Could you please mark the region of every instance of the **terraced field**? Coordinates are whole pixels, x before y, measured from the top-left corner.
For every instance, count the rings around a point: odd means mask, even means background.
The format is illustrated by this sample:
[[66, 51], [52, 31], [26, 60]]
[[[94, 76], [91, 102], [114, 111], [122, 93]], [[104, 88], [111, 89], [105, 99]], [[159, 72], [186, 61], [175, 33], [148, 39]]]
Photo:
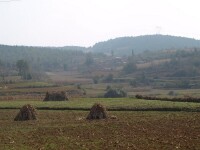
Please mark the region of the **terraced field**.
[[[169, 150], [173, 149], [190, 150], [196, 150], [200, 149], [200, 103], [163, 101], [155, 100], [147, 100], [131, 98], [90, 98], [87, 94], [85, 98], [73, 97], [68, 101], [64, 101], [42, 102], [46, 91], [58, 91], [74, 89], [76, 85], [58, 86], [55, 84], [39, 82], [33, 83], [21, 83], [11, 84], [0, 89], [0, 150], [61, 150], [70, 149], [75, 150], [108, 149], [106, 150], [114, 149], [147, 150], [164, 149]], [[116, 116], [118, 119], [113, 119], [89, 121], [85, 119], [91, 107], [95, 103], [100, 103], [106, 106], [108, 110], [108, 114]], [[21, 122], [14, 121], [14, 119], [21, 107], [26, 104], [31, 104], [37, 109], [38, 117], [37, 121], [25, 121]], [[104, 93], [106, 85], [99, 86], [97, 85], [84, 85], [84, 87], [89, 94], [97, 96], [97, 93]], [[149, 92], [154, 94], [161, 93], [161, 95], [166, 95], [167, 91], [148, 89], [148, 91], [138, 89], [132, 93], [134, 94], [140, 92]], [[198, 91], [187, 90], [190, 92], [198, 93]], [[90, 94], [93, 90], [95, 94]], [[97, 88], [99, 92], [95, 92]], [[185, 91], [180, 92], [185, 93]]]

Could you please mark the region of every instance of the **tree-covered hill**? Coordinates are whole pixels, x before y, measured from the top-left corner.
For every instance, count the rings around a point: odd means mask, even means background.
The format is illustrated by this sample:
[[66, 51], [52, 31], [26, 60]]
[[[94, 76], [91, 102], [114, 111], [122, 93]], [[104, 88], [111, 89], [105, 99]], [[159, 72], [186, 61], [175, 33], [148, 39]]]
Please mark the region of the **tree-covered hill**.
[[97, 43], [90, 49], [94, 52], [115, 53], [113, 54], [120, 55], [130, 55], [132, 52], [133, 49], [134, 53], [138, 53], [143, 52], [147, 50], [149, 51], [158, 50], [177, 49], [189, 48], [200, 47], [200, 40], [197, 40], [189, 38], [173, 36], [165, 35], [144, 35], [146, 36], [128, 37], [122, 37], [102, 42]]
[[0, 80], [2, 79], [1, 77], [11, 76], [18, 75], [24, 76], [25, 79], [29, 78], [28, 76], [34, 77], [34, 78], [39, 76], [38, 73], [51, 72], [51, 71], [55, 72], [70, 71], [83, 71], [88, 70], [88, 67], [92, 67], [95, 68], [94, 57], [98, 60], [104, 58], [105, 55], [101, 54], [91, 53], [86, 53], [86, 48], [82, 47], [73, 46], [59, 47], [46, 47], [16, 46], [0, 45]]
[[74, 67], [80, 63], [84, 61], [85, 54], [81, 51], [74, 48], [72, 49], [74, 50], [70, 50], [70, 48], [46, 47], [36, 47], [18, 46], [14, 46], [0, 45], [0, 61], [4, 63], [5, 64], [3, 65], [10, 66], [14, 64], [19, 60], [23, 60], [27, 61], [31, 65], [33, 69], [51, 70], [55, 70], [63, 68], [68, 69], [65, 67]]

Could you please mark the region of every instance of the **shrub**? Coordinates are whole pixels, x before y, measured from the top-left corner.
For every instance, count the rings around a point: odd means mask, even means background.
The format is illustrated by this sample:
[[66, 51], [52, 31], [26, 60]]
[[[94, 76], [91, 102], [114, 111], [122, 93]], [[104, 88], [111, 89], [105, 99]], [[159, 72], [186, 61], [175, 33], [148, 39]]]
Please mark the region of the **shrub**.
[[175, 92], [174, 91], [170, 91], [169, 90], [168, 95], [173, 96], [175, 95]]
[[55, 92], [51, 93], [47, 92], [45, 97], [43, 101], [63, 101], [68, 100], [68, 97], [67, 97], [65, 92], [63, 91], [61, 92]]
[[77, 89], [81, 89], [81, 84], [77, 84]]
[[123, 72], [126, 74], [130, 74], [136, 71], [137, 69], [136, 63], [133, 61], [131, 61], [127, 63], [123, 68]]
[[132, 87], [136, 87], [137, 85], [137, 81], [136, 80], [131, 80], [129, 83]]
[[115, 98], [126, 97], [127, 95], [128, 94], [124, 91], [120, 89], [108, 89], [106, 93], [104, 95], [105, 98]]
[[109, 75], [105, 77], [104, 82], [105, 82], [109, 83], [113, 81], [113, 76], [114, 78], [113, 74], [109, 74]]
[[106, 92], [107, 91], [111, 89], [111, 86], [109, 84], [106, 88]]
[[99, 80], [99, 77], [97, 76], [96, 75], [93, 79], [93, 83], [96, 84], [98, 84]]

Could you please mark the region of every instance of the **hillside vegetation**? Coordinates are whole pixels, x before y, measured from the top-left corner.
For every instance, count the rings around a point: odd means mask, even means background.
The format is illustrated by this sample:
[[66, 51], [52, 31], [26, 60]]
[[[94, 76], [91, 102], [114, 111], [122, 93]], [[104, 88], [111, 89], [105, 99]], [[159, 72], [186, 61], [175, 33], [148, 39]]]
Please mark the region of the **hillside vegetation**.
[[[16, 79], [27, 80], [44, 80], [49, 79], [55, 81], [56, 83], [75, 84], [96, 84], [111, 84], [109, 85], [116, 84], [121, 88], [122, 83], [130, 86], [133, 88], [149, 86], [155, 88], [200, 88], [200, 68], [199, 70], [200, 63], [199, 56], [200, 58], [200, 41], [192, 39], [179, 37], [159, 35], [147, 35], [149, 36], [129, 37], [119, 38], [99, 43], [90, 48], [72, 46], [64, 47], [38, 47], [12, 46], [0, 45], [0, 83], [6, 83], [18, 80]], [[126, 51], [132, 55], [119, 57], [118, 54], [127, 55]], [[89, 50], [93, 52], [85, 52]], [[107, 55], [102, 53], [110, 53]]]
[[193, 39], [189, 38], [172, 36], [166, 35], [144, 35], [146, 36], [128, 37], [122, 37], [102, 42], [97, 43], [90, 49], [94, 52], [98, 52], [111, 53], [113, 50], [116, 55], [130, 55], [132, 52], [133, 49], [135, 53], [140, 53], [148, 50], [149, 51], [161, 50], [174, 49], [180, 49], [187, 48], [200, 47], [200, 41], [198, 40]]

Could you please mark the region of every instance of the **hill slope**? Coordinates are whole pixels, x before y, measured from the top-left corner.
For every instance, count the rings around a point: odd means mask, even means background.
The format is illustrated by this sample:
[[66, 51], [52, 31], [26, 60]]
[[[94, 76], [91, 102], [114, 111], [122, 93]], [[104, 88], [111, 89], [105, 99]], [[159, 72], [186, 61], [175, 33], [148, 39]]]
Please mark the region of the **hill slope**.
[[143, 52], [147, 50], [151, 51], [156, 50], [177, 49], [189, 48], [196, 47], [200, 47], [200, 40], [197, 40], [189, 38], [172, 36], [166, 35], [144, 35], [146, 36], [128, 37], [122, 37], [102, 42], [97, 43], [90, 49], [94, 52], [98, 52], [111, 53], [112, 50], [116, 55], [130, 55], [133, 49], [135, 53], [138, 53]]

